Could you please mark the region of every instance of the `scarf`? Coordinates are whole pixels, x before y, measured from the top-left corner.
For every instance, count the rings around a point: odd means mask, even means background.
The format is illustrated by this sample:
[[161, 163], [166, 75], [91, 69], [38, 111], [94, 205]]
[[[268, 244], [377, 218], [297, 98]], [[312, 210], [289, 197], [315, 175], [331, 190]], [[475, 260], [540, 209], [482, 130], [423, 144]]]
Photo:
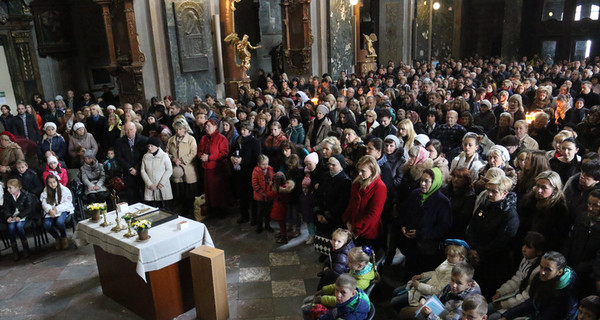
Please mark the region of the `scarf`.
[[425, 193], [421, 193], [421, 205], [423, 205], [426, 200], [435, 192], [441, 188], [442, 184], [442, 174], [440, 169], [436, 167], [435, 166], [432, 170], [434, 174], [432, 184], [429, 190]]

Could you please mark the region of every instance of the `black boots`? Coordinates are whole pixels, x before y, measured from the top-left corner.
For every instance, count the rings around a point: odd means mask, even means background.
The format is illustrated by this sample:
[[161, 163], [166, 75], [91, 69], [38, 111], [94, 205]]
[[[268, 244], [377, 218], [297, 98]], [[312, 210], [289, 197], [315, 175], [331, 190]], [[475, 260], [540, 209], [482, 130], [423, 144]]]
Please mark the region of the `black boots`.
[[12, 251], [13, 255], [13, 259], [16, 261], [19, 260], [19, 255], [18, 246], [16, 241], [12, 241], [11, 244]]
[[28, 258], [30, 254], [29, 252], [29, 248], [27, 239], [21, 239], [21, 241], [23, 249], [23, 258]]

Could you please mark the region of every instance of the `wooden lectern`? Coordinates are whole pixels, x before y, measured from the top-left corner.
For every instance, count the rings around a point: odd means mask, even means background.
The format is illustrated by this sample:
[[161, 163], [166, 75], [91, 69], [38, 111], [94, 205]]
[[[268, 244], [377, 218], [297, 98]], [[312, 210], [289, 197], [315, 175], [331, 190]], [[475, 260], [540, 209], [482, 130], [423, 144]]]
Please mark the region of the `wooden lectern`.
[[209, 320], [226, 320], [229, 316], [229, 311], [225, 265], [224, 251], [203, 245], [189, 252], [192, 274], [194, 296], [197, 318]]

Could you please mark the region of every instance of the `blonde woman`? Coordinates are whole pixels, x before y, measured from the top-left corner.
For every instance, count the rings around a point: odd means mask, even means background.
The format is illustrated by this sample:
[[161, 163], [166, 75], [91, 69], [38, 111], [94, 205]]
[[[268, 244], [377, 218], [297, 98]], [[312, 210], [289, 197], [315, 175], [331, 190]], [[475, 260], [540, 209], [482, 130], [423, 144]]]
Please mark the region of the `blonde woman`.
[[400, 138], [400, 142], [404, 149], [404, 156], [406, 160], [408, 157], [408, 150], [414, 146], [414, 142], [416, 134], [414, 128], [413, 123], [408, 119], [403, 119], [398, 125], [398, 137]]
[[350, 200], [342, 219], [348, 230], [352, 231], [357, 238], [355, 242], [357, 246], [373, 246], [377, 245], [377, 239], [382, 226], [380, 216], [386, 201], [387, 189], [380, 176], [381, 171], [376, 159], [372, 156], [366, 155], [361, 158], [357, 163], [358, 175], [352, 184]]
[[361, 122], [359, 125], [359, 131], [360, 137], [364, 139], [364, 138], [372, 133], [372, 131], [380, 125], [377, 120], [377, 115], [375, 111], [373, 110], [368, 110], [364, 113], [365, 115], [365, 121]]
[[182, 207], [189, 210], [182, 210], [189, 213], [192, 208], [193, 200], [197, 193], [197, 183], [198, 179], [196, 169], [197, 143], [186, 120], [180, 119], [173, 122], [173, 128], [176, 134], [168, 140], [166, 150], [172, 162], [173, 172], [171, 179], [174, 196], [178, 199], [182, 199]]

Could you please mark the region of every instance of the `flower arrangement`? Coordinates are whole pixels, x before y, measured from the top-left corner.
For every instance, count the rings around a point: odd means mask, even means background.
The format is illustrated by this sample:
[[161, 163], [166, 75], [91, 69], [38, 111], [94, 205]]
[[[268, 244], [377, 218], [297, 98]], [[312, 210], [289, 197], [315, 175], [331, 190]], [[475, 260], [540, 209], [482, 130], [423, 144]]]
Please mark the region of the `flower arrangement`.
[[149, 220], [145, 220], [139, 220], [132, 223], [132, 227], [134, 227], [136, 231], [142, 231], [147, 230], [151, 227], [151, 223]]
[[99, 210], [104, 211], [106, 210], [106, 205], [103, 203], [92, 203], [88, 205], [87, 204], [86, 209], [89, 211]]

